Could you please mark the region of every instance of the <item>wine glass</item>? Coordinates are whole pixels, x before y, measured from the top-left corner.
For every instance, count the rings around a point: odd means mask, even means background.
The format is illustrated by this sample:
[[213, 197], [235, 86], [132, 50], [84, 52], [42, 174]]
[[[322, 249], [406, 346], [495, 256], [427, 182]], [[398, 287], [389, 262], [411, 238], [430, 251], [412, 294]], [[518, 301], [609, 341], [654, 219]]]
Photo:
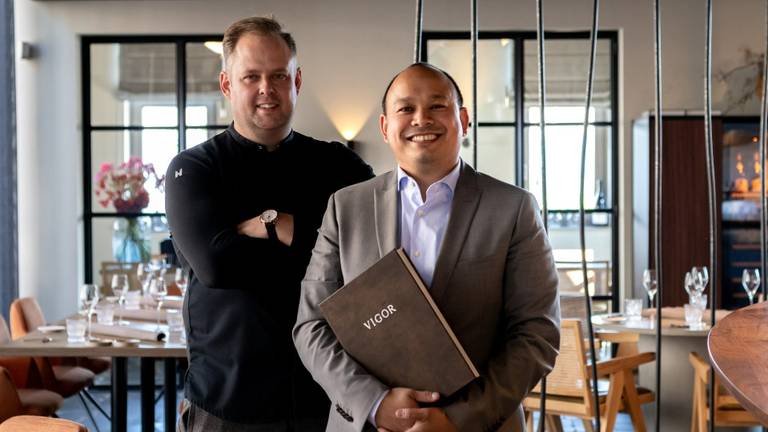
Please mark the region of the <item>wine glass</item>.
[[148, 263], [139, 263], [137, 267], [137, 278], [141, 286], [142, 294], [147, 296], [150, 281], [153, 273], [151, 267]]
[[[128, 275], [126, 274], [116, 274], [112, 276], [111, 287], [113, 294], [117, 297], [118, 301], [118, 305], [122, 305], [125, 301], [125, 294], [127, 291], [129, 286]], [[118, 318], [117, 323], [120, 325], [124, 325], [129, 324], [125, 321], [122, 321], [121, 316], [121, 311], [118, 307]]]
[[150, 284], [149, 292], [152, 297], [156, 302], [157, 316], [157, 327], [160, 328], [160, 313], [165, 296], [167, 296], [167, 287], [164, 277], [158, 276], [153, 278]]
[[183, 268], [180, 267], [176, 269], [175, 276], [175, 282], [177, 286], [181, 292], [183, 298], [185, 294], [188, 286], [189, 281], [188, 274]]
[[742, 285], [747, 293], [749, 300], [751, 306], [754, 301], [754, 296], [757, 290], [760, 285], [760, 274], [758, 269], [744, 269], [742, 275]]
[[88, 329], [87, 339], [90, 339], [92, 314], [93, 314], [95, 307], [99, 300], [99, 294], [97, 285], [93, 284], [83, 284], [80, 289], [78, 295], [79, 298], [80, 314], [85, 314], [87, 319]]
[[658, 288], [658, 282], [656, 270], [652, 269], [646, 269], [643, 274], [643, 286], [646, 291], [649, 298], [650, 307], [653, 307], [653, 300]]
[[689, 297], [692, 297], [696, 292], [696, 290], [692, 273], [690, 271], [685, 273], [684, 280], [684, 288], [687, 293], [688, 293]]
[[704, 291], [708, 283], [709, 279], [708, 271], [706, 266], [698, 267], [694, 266], [691, 270], [691, 274], [693, 278], [693, 282], [696, 290], [699, 295]]

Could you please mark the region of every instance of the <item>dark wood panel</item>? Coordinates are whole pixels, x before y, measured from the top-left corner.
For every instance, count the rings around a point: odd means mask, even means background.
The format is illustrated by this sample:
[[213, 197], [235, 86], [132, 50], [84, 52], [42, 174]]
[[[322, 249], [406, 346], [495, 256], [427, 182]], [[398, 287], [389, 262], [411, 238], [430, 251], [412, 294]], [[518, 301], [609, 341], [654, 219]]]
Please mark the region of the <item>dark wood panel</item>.
[[[681, 306], [689, 301], [683, 286], [684, 274], [693, 266], [709, 265], [709, 239], [706, 154], [703, 117], [664, 117], [663, 124], [662, 208], [661, 223], [662, 229], [663, 289], [662, 306]], [[654, 118], [649, 121], [649, 193], [649, 264], [655, 261], [654, 241], [655, 226], [652, 216], [655, 210], [654, 143]], [[715, 118], [713, 122], [717, 209], [716, 238], [720, 240], [721, 198], [720, 187], [722, 175], [721, 161], [722, 137], [722, 118]], [[722, 247], [718, 243], [718, 279], [722, 276], [721, 253]], [[718, 304], [721, 293], [720, 285], [718, 280]], [[714, 281], [710, 280], [709, 292]]]

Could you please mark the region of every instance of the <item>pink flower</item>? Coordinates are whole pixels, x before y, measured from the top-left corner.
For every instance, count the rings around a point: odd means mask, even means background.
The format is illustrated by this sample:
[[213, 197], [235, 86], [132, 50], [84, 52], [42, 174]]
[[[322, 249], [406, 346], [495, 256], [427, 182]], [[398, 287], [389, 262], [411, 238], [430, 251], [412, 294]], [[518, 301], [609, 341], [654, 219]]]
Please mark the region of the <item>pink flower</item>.
[[162, 190], [164, 177], [158, 177], [152, 164], [144, 164], [140, 157], [132, 157], [116, 166], [111, 163], [103, 163], [94, 177], [96, 197], [106, 197], [97, 201], [106, 209], [111, 203], [118, 212], [139, 212], [149, 205], [149, 195], [144, 185], [150, 177], [154, 177], [156, 189]]

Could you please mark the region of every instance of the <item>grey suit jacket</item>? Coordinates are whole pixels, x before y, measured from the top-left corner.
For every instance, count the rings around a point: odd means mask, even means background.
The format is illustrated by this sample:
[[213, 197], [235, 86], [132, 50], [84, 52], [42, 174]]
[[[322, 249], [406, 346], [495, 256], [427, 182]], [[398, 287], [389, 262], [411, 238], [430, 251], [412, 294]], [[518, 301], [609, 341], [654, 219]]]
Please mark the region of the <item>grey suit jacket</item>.
[[[530, 193], [476, 172], [463, 162], [442, 247], [439, 254], [430, 292], [481, 375], [443, 406], [448, 416], [462, 431], [523, 430], [521, 401], [543, 375], [553, 367], [559, 347], [559, 327], [558, 282], [551, 250], [535, 200]], [[365, 182], [342, 189], [331, 197], [303, 283], [297, 321], [293, 331], [294, 342], [305, 366], [327, 393], [332, 402], [327, 431], [362, 431], [375, 401], [388, 387], [371, 375], [343, 350], [317, 305], [346, 282], [353, 279], [399, 245], [399, 201], [396, 172], [392, 171]]]

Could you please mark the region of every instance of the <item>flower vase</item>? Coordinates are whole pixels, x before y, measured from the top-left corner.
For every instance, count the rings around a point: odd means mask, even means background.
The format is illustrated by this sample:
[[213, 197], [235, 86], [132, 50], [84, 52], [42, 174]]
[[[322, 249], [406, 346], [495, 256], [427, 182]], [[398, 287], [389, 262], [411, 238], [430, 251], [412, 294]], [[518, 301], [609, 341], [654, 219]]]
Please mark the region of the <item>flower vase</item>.
[[148, 239], [149, 229], [149, 225], [144, 218], [131, 217], [116, 219], [113, 225], [112, 248], [114, 260], [118, 262], [148, 262], [150, 258], [150, 247]]

